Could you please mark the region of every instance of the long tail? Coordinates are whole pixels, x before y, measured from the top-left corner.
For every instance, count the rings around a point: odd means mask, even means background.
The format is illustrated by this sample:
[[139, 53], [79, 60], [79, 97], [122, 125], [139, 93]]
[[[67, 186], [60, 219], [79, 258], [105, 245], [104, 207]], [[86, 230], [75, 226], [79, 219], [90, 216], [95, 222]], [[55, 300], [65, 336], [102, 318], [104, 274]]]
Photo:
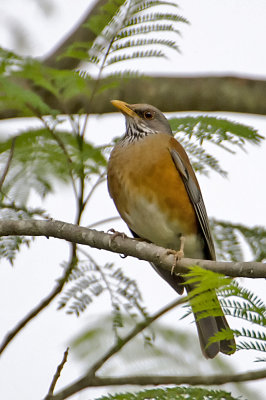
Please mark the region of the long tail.
[[[209, 344], [209, 339], [215, 335], [216, 333], [225, 329], [229, 329], [229, 326], [221, 308], [221, 316], [214, 317], [210, 316], [206, 317], [200, 319], [198, 314], [194, 312], [195, 320], [196, 324], [201, 348], [203, 355], [207, 358], [213, 358], [220, 352], [224, 353], [229, 355], [234, 353], [236, 346], [234, 339], [224, 340], [207, 345]], [[188, 293], [192, 288], [187, 285], [184, 285], [184, 279], [180, 276], [174, 275], [170, 272], [158, 267], [151, 263], [153, 267], [160, 276], [167, 281], [178, 294], [182, 294], [185, 286]], [[214, 299], [216, 295], [213, 293], [212, 295]], [[217, 301], [218, 304], [218, 298]]]
[[214, 336], [218, 332], [224, 329], [230, 328], [225, 317], [226, 316], [212, 317], [208, 317], [197, 320], [197, 315], [194, 314], [195, 316], [196, 323], [201, 349], [204, 356], [211, 359], [215, 357], [219, 352], [229, 355], [235, 352], [235, 343], [234, 339], [227, 340], [223, 340], [219, 342], [215, 342], [207, 346], [210, 338]]

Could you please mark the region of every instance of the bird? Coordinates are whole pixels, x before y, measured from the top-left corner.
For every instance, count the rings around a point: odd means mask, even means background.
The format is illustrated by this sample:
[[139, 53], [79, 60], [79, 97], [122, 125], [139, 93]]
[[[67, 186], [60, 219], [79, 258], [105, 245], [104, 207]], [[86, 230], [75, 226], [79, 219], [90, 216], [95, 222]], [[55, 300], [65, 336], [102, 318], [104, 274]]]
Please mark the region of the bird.
[[[114, 147], [110, 155], [107, 168], [107, 183], [110, 196], [113, 200], [118, 212], [129, 228], [134, 238], [147, 241], [177, 253], [178, 257], [185, 255], [186, 258], [216, 260], [215, 250], [212, 238], [207, 214], [200, 188], [194, 171], [184, 148], [174, 137], [168, 120], [160, 110], [150, 104], [129, 104], [120, 100], [112, 100], [111, 103], [124, 115], [126, 122], [126, 133]], [[215, 292], [210, 290], [211, 294], [219, 306], [219, 316], [207, 316], [199, 319], [199, 314], [194, 313], [201, 350], [206, 359], [212, 359], [220, 352], [230, 355], [235, 351], [235, 338], [223, 339], [210, 344], [208, 340], [218, 332], [230, 328], [220, 306]], [[152, 264], [157, 273], [179, 294], [183, 294], [184, 288], [189, 293], [193, 287], [186, 284], [182, 276], [166, 270], [159, 266]]]

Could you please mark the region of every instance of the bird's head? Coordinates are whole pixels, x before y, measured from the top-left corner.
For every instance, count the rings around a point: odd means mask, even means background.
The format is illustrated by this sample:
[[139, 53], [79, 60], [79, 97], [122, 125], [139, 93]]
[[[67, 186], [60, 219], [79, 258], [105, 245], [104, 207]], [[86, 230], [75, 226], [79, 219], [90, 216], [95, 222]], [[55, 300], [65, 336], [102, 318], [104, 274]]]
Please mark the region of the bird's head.
[[155, 107], [151, 105], [145, 104], [129, 104], [125, 102], [118, 100], [112, 100], [111, 103], [122, 112], [126, 119], [126, 136], [131, 140], [140, 139], [148, 135], [153, 134], [160, 133], [164, 133], [172, 135], [172, 131], [169, 123], [167, 119], [162, 112]]

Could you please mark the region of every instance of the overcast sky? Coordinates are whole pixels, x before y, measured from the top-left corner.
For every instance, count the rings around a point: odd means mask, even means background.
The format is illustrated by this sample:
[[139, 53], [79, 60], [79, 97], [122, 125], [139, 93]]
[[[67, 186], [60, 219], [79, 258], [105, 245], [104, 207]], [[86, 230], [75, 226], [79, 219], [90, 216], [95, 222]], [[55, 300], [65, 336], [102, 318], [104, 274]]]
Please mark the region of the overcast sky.
[[[181, 26], [182, 37], [178, 40], [183, 55], [173, 55], [172, 59], [160, 63], [149, 60], [137, 65], [145, 71], [184, 75], [201, 74], [228, 74], [266, 78], [265, 26], [266, 2], [258, 0], [200, 0], [180, 0], [180, 13], [190, 21], [190, 26]], [[47, 391], [56, 367], [61, 359], [68, 340], [78, 333], [81, 326], [86, 326], [98, 309], [92, 308], [78, 320], [56, 311], [56, 301], [48, 310], [42, 313], [38, 319], [30, 324], [9, 347], [0, 360], [0, 399], [19, 399], [39, 400]], [[234, 156], [217, 150], [216, 156], [220, 158], [224, 169], [229, 170], [229, 179], [224, 179], [212, 172], [210, 179], [199, 177], [209, 216], [254, 226], [266, 224], [265, 209], [266, 190], [265, 185], [265, 157], [266, 147], [264, 143], [261, 147], [248, 146], [248, 153], [240, 152]], [[44, 296], [50, 291], [56, 278], [61, 274], [60, 263], [68, 258], [68, 244], [50, 239], [36, 239], [30, 250], [24, 250], [13, 269], [4, 261], [0, 267], [0, 300], [1, 314], [0, 339]], [[44, 56], [64, 36], [80, 17], [88, 5], [89, 1], [44, 0], [45, 12], [40, 11], [35, 0], [2, 0], [0, 6], [0, 47], [10, 47], [27, 55]], [[162, 305], [161, 298], [153, 293], [160, 291], [165, 303], [176, 295], [151, 272], [148, 265], [132, 259], [123, 261], [117, 257], [113, 257], [133, 277], [142, 278], [141, 288], [145, 294], [145, 300], [150, 310], [154, 311]], [[124, 131], [124, 120], [120, 114], [102, 117], [92, 116], [88, 126], [88, 138], [99, 143], [107, 143], [114, 136]], [[45, 204], [54, 218], [73, 222], [74, 199], [66, 188], [61, 187], [57, 197], [48, 198]], [[86, 214], [87, 225], [100, 218], [117, 215], [104, 184]], [[261, 135], [266, 136], [266, 117], [224, 113], [220, 115], [255, 126]], [[258, 364], [253, 363], [255, 355], [251, 352], [240, 353], [233, 357], [240, 371], [250, 368], [259, 368]], [[73, 362], [68, 364], [58, 384], [59, 388], [70, 382], [81, 373], [80, 365]], [[2, 122], [0, 129], [0, 134], [17, 132], [19, 125]], [[265, 283], [256, 281], [249, 284], [265, 298]], [[95, 258], [104, 262], [110, 259], [110, 255], [94, 251]], [[167, 323], [185, 324], [190, 322], [178, 321], [175, 314], [166, 318]], [[21, 43], [13, 39], [10, 27], [20, 31]], [[122, 221], [111, 226], [121, 230], [126, 229]], [[81, 399], [92, 398], [96, 392], [92, 391], [86, 396], [75, 397]], [[262, 389], [262, 383], [254, 383], [249, 387]], [[148, 288], [151, 276], [154, 283], [153, 291]], [[99, 304], [99, 310], [104, 310], [105, 304]], [[41, 204], [37, 197], [36, 204]]]

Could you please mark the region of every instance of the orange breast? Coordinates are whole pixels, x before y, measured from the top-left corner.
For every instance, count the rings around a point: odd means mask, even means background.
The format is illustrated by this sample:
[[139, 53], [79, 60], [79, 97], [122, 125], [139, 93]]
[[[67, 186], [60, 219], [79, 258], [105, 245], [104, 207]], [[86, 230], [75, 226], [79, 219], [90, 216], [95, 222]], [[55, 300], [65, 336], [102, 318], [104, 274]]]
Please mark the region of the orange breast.
[[154, 134], [133, 143], [124, 146], [120, 143], [115, 147], [111, 155], [108, 167], [108, 183], [109, 191], [121, 216], [132, 230], [142, 237], [164, 247], [177, 248], [179, 234], [194, 235], [198, 234], [198, 224], [196, 215], [180, 175], [172, 159], [169, 149], [173, 138], [165, 134]]

